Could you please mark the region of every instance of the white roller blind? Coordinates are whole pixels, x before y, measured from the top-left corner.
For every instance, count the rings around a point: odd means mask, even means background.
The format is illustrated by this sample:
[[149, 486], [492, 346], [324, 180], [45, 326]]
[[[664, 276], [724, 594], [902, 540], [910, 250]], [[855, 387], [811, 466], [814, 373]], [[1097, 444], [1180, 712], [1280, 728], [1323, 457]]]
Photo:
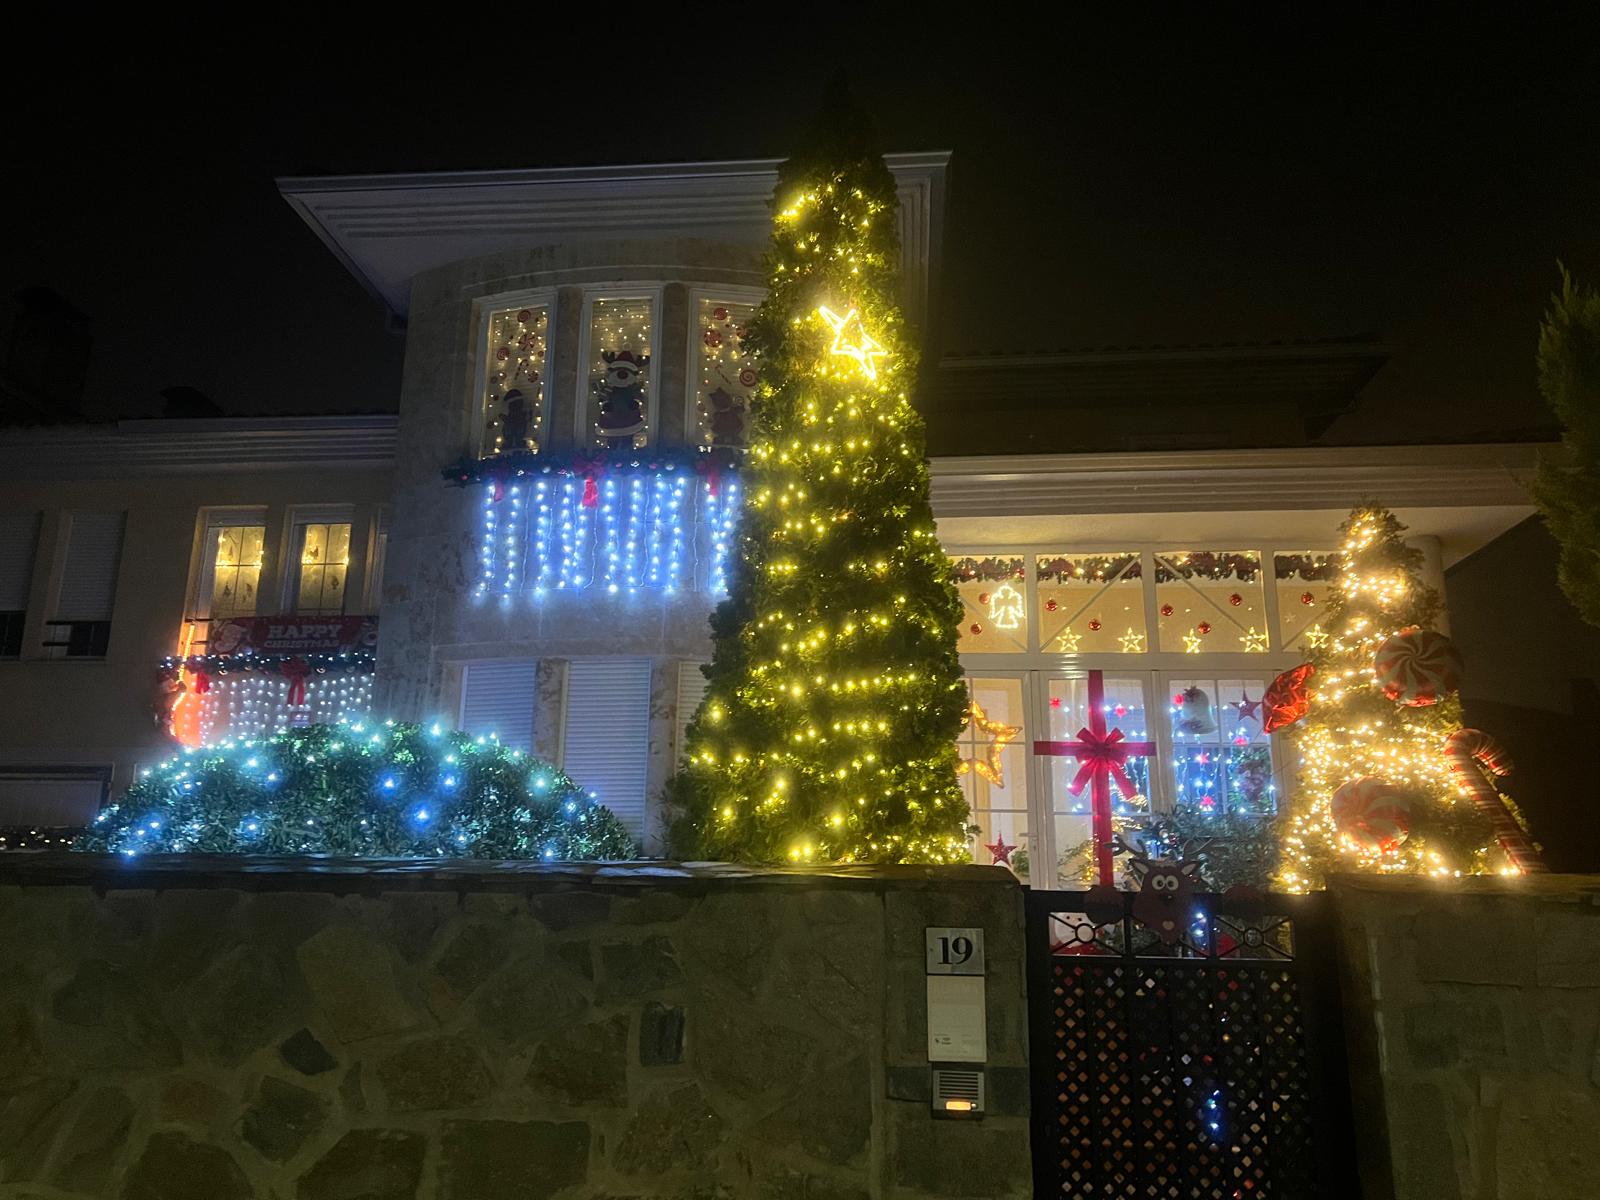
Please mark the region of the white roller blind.
[[704, 698], [707, 688], [707, 682], [701, 671], [703, 663], [696, 661], [679, 663], [679, 670], [676, 711], [676, 740], [674, 750], [674, 760], [681, 760], [686, 748], [686, 738], [688, 725]]
[[99, 811], [106, 788], [103, 780], [77, 778], [0, 776], [0, 826], [44, 826], [67, 827], [89, 825]]
[[70, 514], [67, 551], [55, 616], [65, 621], [109, 621], [112, 616], [126, 513], [75, 512]]
[[40, 513], [0, 513], [0, 611], [26, 611], [40, 527]]
[[528, 752], [532, 750], [536, 660], [535, 659], [470, 663], [465, 668], [461, 717], [461, 729], [474, 734], [496, 733], [503, 745]]
[[635, 837], [644, 837], [650, 713], [651, 660], [640, 658], [607, 658], [603, 659], [575, 659], [568, 664], [562, 766], [566, 773], [614, 812]]

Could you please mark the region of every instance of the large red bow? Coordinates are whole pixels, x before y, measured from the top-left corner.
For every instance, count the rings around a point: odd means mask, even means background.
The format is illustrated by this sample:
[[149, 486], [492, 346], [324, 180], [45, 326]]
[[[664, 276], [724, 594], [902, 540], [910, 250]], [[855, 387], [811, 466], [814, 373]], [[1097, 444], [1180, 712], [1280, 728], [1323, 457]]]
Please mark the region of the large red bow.
[[280, 668], [281, 674], [289, 680], [289, 685], [286, 700], [288, 707], [298, 707], [306, 704], [306, 678], [310, 670], [309, 665], [305, 659], [297, 657], [285, 661]]

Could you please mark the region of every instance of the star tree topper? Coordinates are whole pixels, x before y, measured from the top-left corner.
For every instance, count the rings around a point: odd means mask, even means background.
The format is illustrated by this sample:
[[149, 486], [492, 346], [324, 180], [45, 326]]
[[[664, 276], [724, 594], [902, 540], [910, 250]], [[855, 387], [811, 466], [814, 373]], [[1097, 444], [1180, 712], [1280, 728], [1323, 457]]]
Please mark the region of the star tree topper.
[[857, 309], [852, 308], [844, 315], [838, 314], [826, 306], [820, 306], [817, 311], [834, 331], [834, 340], [830, 350], [832, 354], [850, 357], [858, 363], [863, 374], [871, 381], [877, 378], [877, 367], [874, 359], [886, 355], [886, 349], [867, 334]]

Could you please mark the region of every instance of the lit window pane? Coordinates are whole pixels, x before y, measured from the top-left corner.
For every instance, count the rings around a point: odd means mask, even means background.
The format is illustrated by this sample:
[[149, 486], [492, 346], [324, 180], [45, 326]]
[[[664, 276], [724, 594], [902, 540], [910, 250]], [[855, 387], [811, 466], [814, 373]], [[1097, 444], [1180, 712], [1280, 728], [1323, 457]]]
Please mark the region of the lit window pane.
[[959, 773], [970, 811], [970, 838], [974, 862], [985, 865], [998, 862], [1026, 881], [1029, 869], [1027, 762], [1029, 744], [1026, 737], [1022, 680], [1006, 678], [969, 678], [969, 714], [958, 738]]
[[1055, 653], [1141, 653], [1149, 650], [1140, 555], [1136, 552], [1099, 555], [1041, 555], [1036, 559], [1041, 650]]
[[[1059, 885], [1077, 887], [1086, 883], [1093, 864], [1092, 783], [1087, 780], [1076, 794], [1072, 789], [1084, 764], [1074, 757], [1048, 756], [1051, 809], [1058, 855], [1057, 878]], [[1148, 724], [1144, 681], [1105, 677], [1102, 713], [1107, 731], [1120, 730], [1128, 743], [1152, 742]], [[1053, 678], [1048, 685], [1048, 740], [1074, 742], [1089, 724], [1088, 681], [1084, 678]], [[1133, 790], [1129, 794], [1113, 779], [1111, 783], [1113, 815], [1128, 817], [1146, 816], [1150, 811], [1150, 756], [1129, 755], [1122, 767]]]
[[746, 326], [756, 309], [755, 304], [701, 299], [698, 308], [699, 363], [696, 384], [696, 434], [699, 444], [709, 446], [744, 447], [748, 440], [750, 409], [757, 378], [755, 356], [743, 348]]
[[215, 548], [209, 614], [214, 620], [255, 615], [257, 603], [257, 590], [263, 558], [264, 530], [261, 526], [226, 526], [214, 528]]
[[351, 527], [349, 523], [315, 523], [302, 526], [300, 569], [296, 611], [304, 613], [337, 613], [343, 611], [350, 543]]
[[959, 633], [959, 649], [963, 652], [1024, 652], [1028, 645], [1024, 559], [1012, 555], [982, 558], [952, 558], [959, 593], [963, 603], [963, 615]]
[[1172, 551], [1156, 555], [1156, 592], [1161, 650], [1194, 653], [1267, 652], [1270, 644], [1262, 587], [1261, 559], [1258, 551]]
[[1207, 813], [1270, 813], [1276, 810], [1276, 782], [1273, 778], [1270, 739], [1261, 726], [1260, 699], [1265, 686], [1262, 680], [1189, 678], [1171, 680], [1170, 715], [1173, 746], [1173, 780], [1175, 804], [1180, 810]]
[[588, 399], [588, 425], [591, 443], [615, 449], [642, 448], [649, 444], [649, 431], [653, 305], [649, 298], [599, 299], [593, 301], [589, 334]]
[[538, 452], [543, 436], [549, 315], [547, 306], [529, 306], [497, 311], [489, 315], [486, 348], [488, 359], [483, 399], [481, 456], [520, 452]]
[[1312, 648], [1320, 640], [1324, 617], [1338, 567], [1336, 555], [1328, 552], [1306, 551], [1295, 553], [1278, 552], [1274, 556], [1275, 585], [1277, 589], [1281, 646], [1286, 649]]

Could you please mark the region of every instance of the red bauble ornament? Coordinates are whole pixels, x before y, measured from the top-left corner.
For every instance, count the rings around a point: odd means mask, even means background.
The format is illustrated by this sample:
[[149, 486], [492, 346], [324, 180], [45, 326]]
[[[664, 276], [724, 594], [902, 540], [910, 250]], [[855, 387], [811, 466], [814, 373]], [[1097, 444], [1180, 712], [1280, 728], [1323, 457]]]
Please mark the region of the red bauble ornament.
[[1374, 659], [1374, 674], [1386, 698], [1413, 707], [1431, 706], [1447, 698], [1459, 688], [1463, 660], [1452, 642], [1440, 633], [1412, 626], [1388, 638], [1380, 647]]
[[1059, 606], [1057, 601], [1053, 599], [1046, 600], [1045, 606], [1047, 611], [1052, 612], [1056, 612]]
[[1201, 621], [1195, 627], [1198, 634], [1203, 636], [1207, 634], [1211, 631], [1212, 627], [1210, 623], [1206, 621]]
[[973, 622], [969, 627], [971, 633], [974, 635], [980, 634], [983, 628], [981, 624], [977, 622]]
[[528, 309], [523, 309], [518, 312], [517, 317], [518, 322], [525, 324], [532, 319], [532, 311]]
[[1241, 594], [1237, 593], [1233, 593], [1228, 597], [1228, 601], [1231, 606], [1240, 606], [1243, 602], [1243, 598]]
[[1163, 604], [1160, 609], [1160, 614], [1164, 617], [1171, 617], [1175, 611], [1173, 606], [1170, 604]]
[[724, 306], [719, 306], [713, 309], [713, 317], [719, 321], [725, 321], [728, 316], [728, 310]]
[[714, 329], [707, 329], [703, 335], [703, 340], [706, 346], [713, 348], [719, 347], [722, 341], [722, 336], [720, 332]]
[[1263, 730], [1268, 733], [1287, 727], [1302, 718], [1309, 708], [1309, 695], [1307, 681], [1314, 671], [1312, 664], [1306, 663], [1281, 674], [1269, 685], [1261, 701]]
[[981, 604], [985, 604], [989, 603], [990, 597], [988, 592], [981, 592], [978, 597], [978, 602]]
[[1090, 631], [1099, 631], [1102, 627], [1101, 621], [1097, 618], [1092, 618], [1088, 621], [1087, 626]]
[[496, 356], [499, 361], [505, 361], [511, 356], [511, 349], [507, 346], [502, 346], [496, 351]]
[[1301, 604], [1307, 606], [1313, 606], [1316, 602], [1315, 594], [1308, 591], [1301, 594], [1300, 599]]

